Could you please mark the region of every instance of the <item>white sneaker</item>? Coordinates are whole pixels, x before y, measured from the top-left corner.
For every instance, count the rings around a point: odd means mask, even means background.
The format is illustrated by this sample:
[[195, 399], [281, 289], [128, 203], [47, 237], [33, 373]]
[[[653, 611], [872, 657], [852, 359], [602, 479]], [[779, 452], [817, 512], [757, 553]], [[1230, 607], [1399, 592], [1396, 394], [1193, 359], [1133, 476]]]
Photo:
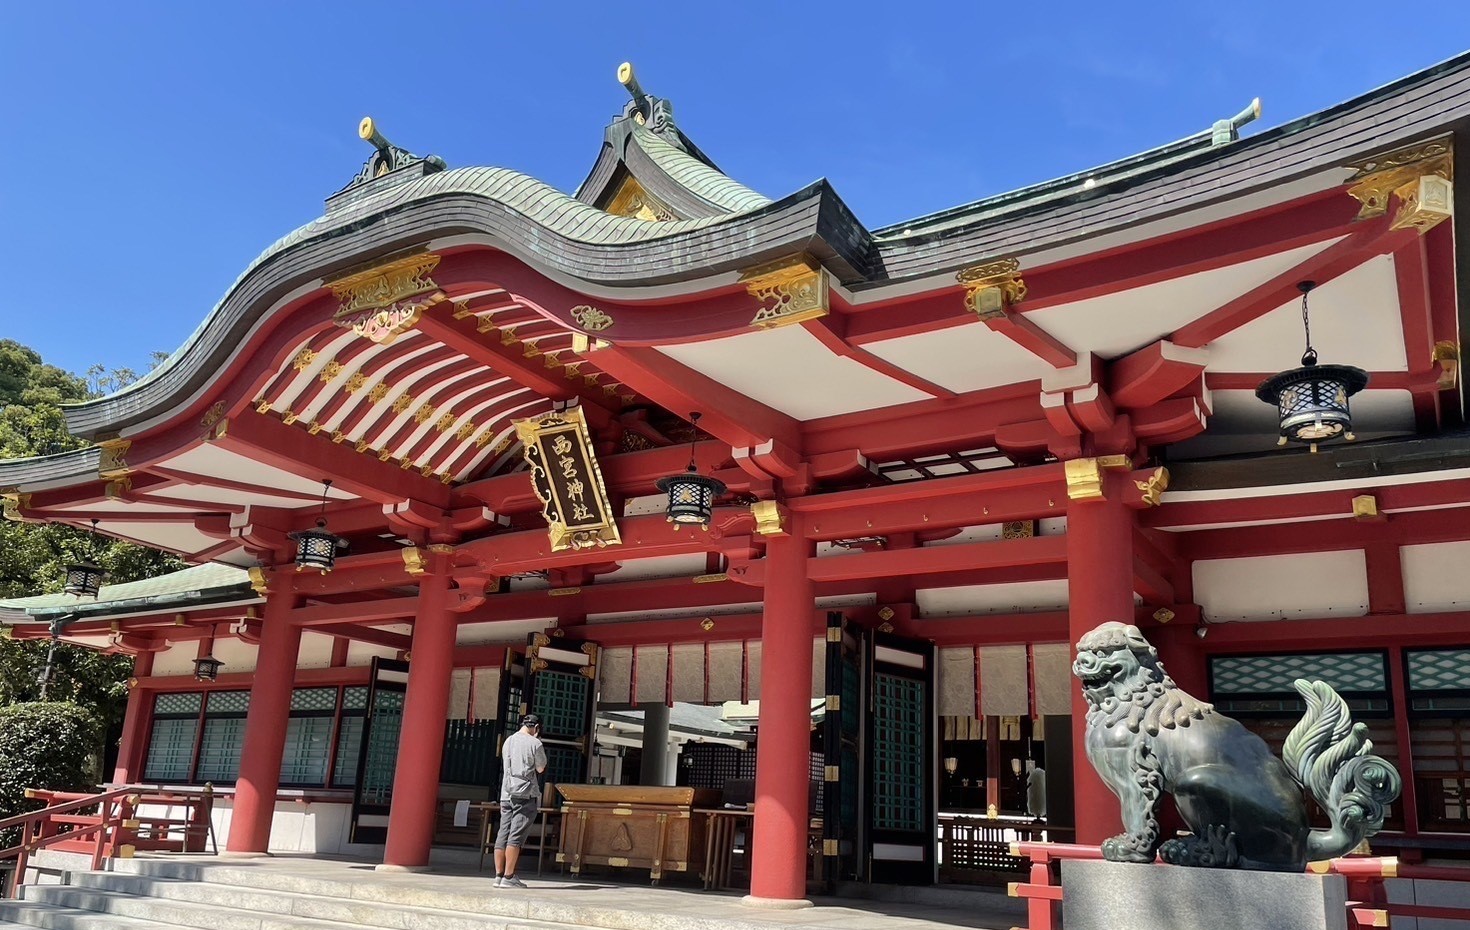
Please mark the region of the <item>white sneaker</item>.
[[528, 887], [518, 878], [514, 876], [506, 876], [501, 879], [500, 887], [505, 888], [519, 888], [524, 889]]
[[504, 879], [500, 876], [496, 876], [493, 881], [492, 887], [497, 888], [503, 887]]

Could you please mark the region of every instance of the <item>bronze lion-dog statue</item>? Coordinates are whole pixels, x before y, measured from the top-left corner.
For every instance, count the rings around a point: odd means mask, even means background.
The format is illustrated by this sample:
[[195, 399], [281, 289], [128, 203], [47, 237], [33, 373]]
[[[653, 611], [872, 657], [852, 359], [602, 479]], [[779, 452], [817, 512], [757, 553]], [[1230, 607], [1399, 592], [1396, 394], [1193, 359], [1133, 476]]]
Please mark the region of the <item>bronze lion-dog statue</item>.
[[[1344, 855], [1382, 827], [1387, 805], [1397, 798], [1403, 784], [1394, 766], [1372, 753], [1364, 724], [1352, 722], [1347, 704], [1326, 682], [1298, 680], [1293, 684], [1306, 702], [1306, 713], [1284, 743], [1282, 760], [1273, 756], [1262, 739], [1179, 688], [1167, 675], [1155, 650], [1134, 625], [1107, 621], [1081, 638], [1073, 668], [1088, 706], [1085, 742], [1088, 758], [1105, 783], [1120, 798], [1125, 832], [1101, 844], [1105, 860], [1147, 863], [1158, 857], [1171, 864], [1301, 872], [1308, 862]], [[1164, 793], [1171, 794], [1192, 835], [1164, 841], [1157, 814]], [[1312, 829], [1302, 790], [1307, 789], [1330, 818], [1330, 829]]]

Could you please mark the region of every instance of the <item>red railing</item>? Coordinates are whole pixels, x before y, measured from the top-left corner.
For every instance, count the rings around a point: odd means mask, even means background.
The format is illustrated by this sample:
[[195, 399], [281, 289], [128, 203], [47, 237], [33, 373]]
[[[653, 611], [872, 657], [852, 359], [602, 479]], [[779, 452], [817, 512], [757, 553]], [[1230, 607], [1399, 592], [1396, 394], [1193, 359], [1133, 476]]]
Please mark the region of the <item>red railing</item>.
[[[16, 863], [5, 894], [14, 897], [16, 887], [24, 883], [32, 854], [46, 848], [91, 854], [91, 867], [98, 870], [106, 858], [129, 857], [138, 849], [203, 853], [206, 839], [212, 840], [213, 788], [207, 784], [203, 790], [158, 792], [134, 786], [122, 786], [100, 793], [81, 793], [28, 789], [25, 796], [46, 802], [44, 809], [0, 820], [0, 829], [21, 828], [20, 845], [0, 850], [0, 862], [13, 859]], [[142, 815], [143, 807], [164, 806], [166, 816]], [[184, 807], [184, 817], [167, 816], [173, 807]]]
[[[1388, 902], [1385, 882], [1390, 879], [1470, 882], [1470, 868], [1431, 866], [1403, 863], [1392, 857], [1352, 857], [1311, 864], [1311, 870], [1319, 874], [1343, 874], [1348, 884], [1347, 921], [1351, 930], [1389, 926], [1390, 917], [1423, 918], [1465, 921], [1470, 927], [1470, 907], [1450, 907]], [[1060, 862], [1069, 859], [1101, 859], [1101, 850], [1095, 846], [1023, 842], [1011, 844], [1011, 856], [1030, 859], [1029, 881], [1009, 883], [1007, 894], [1027, 900], [1027, 930], [1057, 930], [1061, 927], [1062, 889], [1060, 882]]]

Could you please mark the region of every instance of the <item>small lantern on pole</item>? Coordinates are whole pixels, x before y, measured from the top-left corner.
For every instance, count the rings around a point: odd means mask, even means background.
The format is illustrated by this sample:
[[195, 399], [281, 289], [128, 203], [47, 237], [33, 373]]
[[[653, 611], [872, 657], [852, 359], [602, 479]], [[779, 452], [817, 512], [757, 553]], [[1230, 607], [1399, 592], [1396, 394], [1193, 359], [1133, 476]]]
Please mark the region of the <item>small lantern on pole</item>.
[[701, 414], [696, 412], [690, 418], [693, 429], [691, 438], [690, 461], [684, 473], [663, 478], [657, 482], [658, 489], [668, 494], [667, 520], [676, 524], [676, 530], [679, 526], [699, 524], [707, 532], [711, 519], [714, 500], [726, 491], [726, 485], [717, 479], [699, 474], [695, 458], [695, 447], [698, 435], [697, 424]]
[[[70, 595], [95, 598], [99, 595], [101, 585], [106, 577], [106, 572], [91, 560], [87, 560], [65, 566], [64, 592]], [[94, 560], [97, 547], [96, 529], [99, 520], [92, 518], [91, 546]]]
[[1291, 441], [1307, 444], [1316, 453], [1318, 444], [1338, 438], [1353, 440], [1349, 398], [1367, 386], [1369, 375], [1360, 368], [1341, 365], [1319, 365], [1316, 351], [1311, 345], [1308, 296], [1316, 283], [1305, 280], [1297, 286], [1302, 294], [1302, 315], [1306, 345], [1299, 368], [1282, 372], [1264, 381], [1255, 391], [1259, 399], [1278, 408], [1280, 431], [1279, 446]]
[[204, 656], [194, 659], [195, 677], [197, 681], [211, 682], [217, 680], [220, 668], [225, 664], [212, 656], [215, 637], [215, 631], [212, 627], [210, 634], [206, 643]]
[[325, 574], [333, 569], [337, 552], [347, 547], [347, 540], [337, 536], [327, 530], [325, 510], [331, 479], [323, 479], [324, 488], [320, 514], [314, 528], [293, 533], [288, 537], [296, 541], [295, 563], [298, 572], [311, 567]]

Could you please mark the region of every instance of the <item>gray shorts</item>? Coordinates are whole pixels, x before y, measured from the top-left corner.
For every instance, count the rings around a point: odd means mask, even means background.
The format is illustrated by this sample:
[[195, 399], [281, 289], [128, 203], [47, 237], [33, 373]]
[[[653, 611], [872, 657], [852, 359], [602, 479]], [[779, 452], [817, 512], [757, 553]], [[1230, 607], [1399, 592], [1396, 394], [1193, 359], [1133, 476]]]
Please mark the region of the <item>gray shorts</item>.
[[522, 846], [538, 814], [538, 798], [527, 798], [523, 799], [500, 799], [500, 821], [495, 844], [495, 849], [504, 849], [509, 846], [518, 848]]

